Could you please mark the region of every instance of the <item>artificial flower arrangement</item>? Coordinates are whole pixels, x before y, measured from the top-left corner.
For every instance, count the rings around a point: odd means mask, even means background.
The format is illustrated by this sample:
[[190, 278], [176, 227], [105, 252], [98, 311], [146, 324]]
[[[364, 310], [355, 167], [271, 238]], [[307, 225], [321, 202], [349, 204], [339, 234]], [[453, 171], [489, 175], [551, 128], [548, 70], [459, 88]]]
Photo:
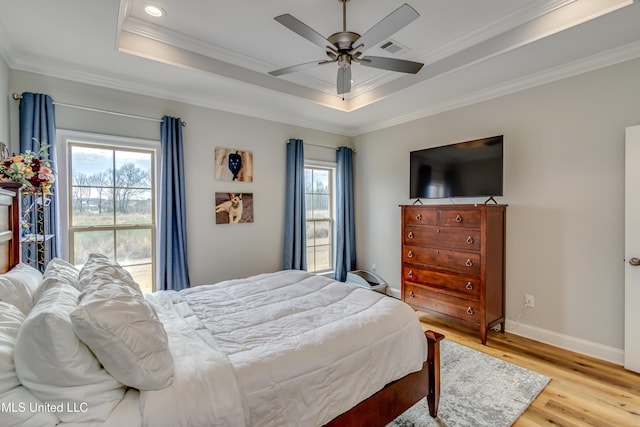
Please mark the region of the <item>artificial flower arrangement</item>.
[[0, 161], [0, 182], [14, 182], [23, 184], [22, 191], [27, 193], [39, 191], [42, 188], [45, 194], [50, 194], [51, 187], [55, 179], [55, 174], [50, 165], [50, 162], [47, 157], [47, 150], [49, 146], [42, 143], [37, 153], [29, 151], [16, 155], [3, 157]]

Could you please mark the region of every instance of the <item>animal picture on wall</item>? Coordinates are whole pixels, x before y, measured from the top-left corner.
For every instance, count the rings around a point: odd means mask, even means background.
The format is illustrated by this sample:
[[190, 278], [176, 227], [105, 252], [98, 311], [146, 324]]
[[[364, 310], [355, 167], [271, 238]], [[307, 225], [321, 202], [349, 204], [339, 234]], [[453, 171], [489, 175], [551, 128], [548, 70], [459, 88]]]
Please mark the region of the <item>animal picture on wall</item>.
[[215, 192], [215, 204], [216, 224], [228, 224], [249, 223], [253, 222], [253, 193], [227, 193]]
[[240, 150], [228, 148], [216, 147], [214, 156], [215, 166], [215, 176], [216, 180], [227, 181], [253, 182], [253, 153], [250, 151]]

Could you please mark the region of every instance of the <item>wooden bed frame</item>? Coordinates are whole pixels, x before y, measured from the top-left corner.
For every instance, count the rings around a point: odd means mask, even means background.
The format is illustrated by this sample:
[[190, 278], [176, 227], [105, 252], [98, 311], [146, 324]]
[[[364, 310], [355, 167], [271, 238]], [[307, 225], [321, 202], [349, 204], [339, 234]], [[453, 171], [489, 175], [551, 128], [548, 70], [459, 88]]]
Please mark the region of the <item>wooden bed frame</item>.
[[[437, 414], [440, 392], [440, 342], [445, 336], [432, 331], [426, 331], [425, 335], [428, 342], [428, 358], [420, 371], [412, 373], [398, 380], [388, 384], [382, 389], [370, 397], [325, 425], [328, 427], [361, 426], [384, 426], [423, 398], [427, 397], [430, 415], [434, 418]], [[0, 186], [0, 273], [4, 273], [20, 262], [20, 212], [19, 189], [3, 183]]]
[[360, 426], [364, 427], [375, 426], [384, 426], [393, 420], [423, 398], [427, 398], [430, 416], [436, 417], [438, 408], [440, 393], [440, 342], [445, 336], [434, 331], [426, 331], [425, 335], [428, 342], [428, 359], [424, 364], [422, 370], [408, 375], [387, 385], [378, 392], [328, 423], [326, 427]]
[[18, 195], [21, 184], [14, 185], [13, 183], [0, 183], [0, 273], [4, 273], [20, 262], [20, 203]]

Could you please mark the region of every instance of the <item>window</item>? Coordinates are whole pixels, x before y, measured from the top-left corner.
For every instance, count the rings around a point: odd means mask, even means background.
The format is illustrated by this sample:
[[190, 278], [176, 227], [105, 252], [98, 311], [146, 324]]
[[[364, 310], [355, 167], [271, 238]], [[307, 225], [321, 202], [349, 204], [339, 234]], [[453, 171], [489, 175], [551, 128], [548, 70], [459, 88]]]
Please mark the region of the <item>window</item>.
[[307, 268], [309, 272], [322, 272], [334, 270], [334, 253], [333, 244], [334, 240], [333, 177], [335, 168], [326, 166], [305, 165], [305, 197], [306, 219], [306, 246]]
[[85, 263], [90, 253], [99, 252], [117, 262], [130, 272], [145, 293], [155, 290], [156, 228], [156, 167], [157, 149], [126, 144], [126, 139], [113, 139], [106, 142], [97, 142], [89, 137], [81, 140], [66, 140], [68, 163], [67, 169], [68, 229], [68, 255], [71, 263], [79, 267]]

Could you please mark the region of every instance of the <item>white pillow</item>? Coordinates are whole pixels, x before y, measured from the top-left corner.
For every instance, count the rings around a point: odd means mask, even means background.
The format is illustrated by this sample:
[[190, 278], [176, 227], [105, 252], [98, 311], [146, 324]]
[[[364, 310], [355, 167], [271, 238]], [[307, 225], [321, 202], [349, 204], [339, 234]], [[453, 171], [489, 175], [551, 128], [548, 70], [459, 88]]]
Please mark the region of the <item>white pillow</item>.
[[65, 260], [58, 258], [53, 258], [47, 265], [43, 277], [42, 283], [38, 288], [33, 295], [34, 304], [36, 304], [43, 293], [52, 287], [58, 286], [62, 284], [74, 287], [74, 288], [79, 289], [79, 270]]
[[15, 306], [0, 301], [0, 408], [0, 425], [7, 426], [27, 425], [32, 426], [49, 426], [57, 424], [60, 420], [52, 413], [32, 410], [39, 408], [43, 403], [28, 390], [20, 384], [15, 371], [14, 360], [14, 349], [16, 337], [25, 317]]
[[47, 406], [42, 401], [38, 399], [24, 386], [19, 386], [0, 396], [0, 404], [5, 410], [0, 412], [0, 426], [23, 427], [49, 427], [57, 425], [60, 421], [53, 410], [47, 410]]
[[71, 318], [76, 335], [88, 345], [109, 373], [125, 385], [143, 390], [154, 390], [167, 387], [172, 383], [174, 370], [173, 359], [169, 350], [166, 332], [155, 311], [142, 295], [120, 280], [101, 276], [94, 276], [93, 281], [84, 288], [80, 295], [79, 307], [71, 313]]
[[129, 272], [127, 271], [117, 263], [111, 260], [104, 255], [97, 253], [91, 253], [87, 261], [82, 268], [80, 272], [78, 289], [82, 290], [97, 277], [100, 277], [103, 281], [111, 279], [116, 279], [128, 285], [142, 295], [142, 291]]
[[[62, 283], [43, 292], [18, 333], [14, 353], [15, 366], [18, 377], [23, 385], [31, 390], [34, 395], [44, 401], [55, 405], [62, 404], [64, 411], [57, 413], [59, 420], [67, 422], [77, 422], [94, 420], [104, 421], [123, 397], [125, 388], [106, 372], [86, 345], [80, 341], [73, 331], [69, 313], [77, 307], [79, 291], [71, 286]], [[72, 410], [86, 402], [86, 412]]]
[[24, 263], [20, 263], [13, 267], [10, 271], [5, 273], [2, 277], [8, 278], [15, 283], [20, 283], [27, 287], [31, 295], [33, 295], [40, 284], [43, 278], [42, 274], [36, 269], [29, 265]]
[[33, 306], [33, 301], [32, 296], [26, 287], [20, 284], [17, 284], [2, 276], [0, 276], [0, 302], [4, 302], [12, 305], [19, 309], [24, 315], [27, 315]]
[[0, 301], [0, 395], [20, 385], [20, 383], [16, 375], [13, 360], [13, 353], [16, 337], [25, 317], [15, 306]]
[[33, 294], [41, 283], [43, 278], [42, 274], [34, 268], [26, 264], [18, 264], [9, 271], [0, 276], [0, 301], [4, 301], [17, 307], [21, 310], [23, 314], [27, 315], [33, 306]]

